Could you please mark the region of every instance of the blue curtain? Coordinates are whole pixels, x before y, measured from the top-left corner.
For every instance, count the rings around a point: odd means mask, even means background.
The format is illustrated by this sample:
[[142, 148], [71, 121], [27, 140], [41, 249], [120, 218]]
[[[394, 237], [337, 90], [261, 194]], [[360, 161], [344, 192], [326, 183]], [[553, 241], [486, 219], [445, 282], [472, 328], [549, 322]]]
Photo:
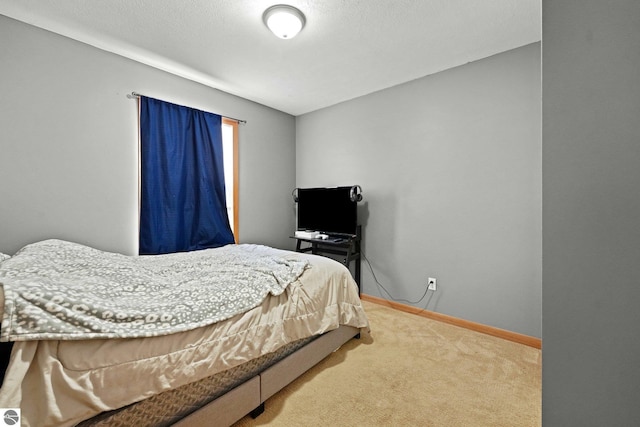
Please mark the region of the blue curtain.
[[159, 254], [194, 250], [222, 246], [234, 242], [227, 214], [225, 192], [222, 147], [221, 116], [146, 97], [141, 97], [140, 123], [141, 139], [141, 198], [139, 254]]

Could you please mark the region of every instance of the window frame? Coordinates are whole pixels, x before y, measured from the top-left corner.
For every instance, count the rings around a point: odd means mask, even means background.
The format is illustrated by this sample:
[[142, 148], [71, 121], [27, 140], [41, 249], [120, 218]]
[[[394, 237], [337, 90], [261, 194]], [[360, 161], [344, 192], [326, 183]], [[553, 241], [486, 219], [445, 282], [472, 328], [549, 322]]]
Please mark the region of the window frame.
[[233, 181], [232, 185], [233, 189], [233, 230], [232, 230], [236, 244], [239, 243], [239, 168], [239, 134], [238, 136], [239, 122], [236, 120], [222, 117], [222, 124], [225, 125], [231, 126], [233, 131]]

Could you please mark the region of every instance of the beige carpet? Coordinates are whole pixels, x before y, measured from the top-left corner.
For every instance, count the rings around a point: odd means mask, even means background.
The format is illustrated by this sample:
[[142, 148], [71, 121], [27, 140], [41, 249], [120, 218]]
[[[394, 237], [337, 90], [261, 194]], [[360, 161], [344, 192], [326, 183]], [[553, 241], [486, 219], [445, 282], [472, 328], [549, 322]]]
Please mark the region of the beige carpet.
[[410, 314], [365, 301], [364, 305], [371, 324], [371, 333], [358, 340], [352, 340], [266, 402], [265, 412], [256, 419], [244, 418], [234, 426], [484, 426], [541, 426], [541, 351], [537, 349]]

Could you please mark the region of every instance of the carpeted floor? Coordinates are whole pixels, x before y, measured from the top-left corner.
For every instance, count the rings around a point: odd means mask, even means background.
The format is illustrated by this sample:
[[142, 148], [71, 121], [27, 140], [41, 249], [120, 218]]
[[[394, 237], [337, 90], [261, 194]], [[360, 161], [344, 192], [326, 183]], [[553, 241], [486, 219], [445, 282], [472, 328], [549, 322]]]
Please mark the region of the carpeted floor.
[[246, 416], [234, 427], [259, 426], [472, 426], [541, 426], [541, 351], [537, 349], [403, 312], [365, 301], [364, 305], [371, 324], [371, 333], [349, 342], [266, 402], [264, 413], [254, 420]]

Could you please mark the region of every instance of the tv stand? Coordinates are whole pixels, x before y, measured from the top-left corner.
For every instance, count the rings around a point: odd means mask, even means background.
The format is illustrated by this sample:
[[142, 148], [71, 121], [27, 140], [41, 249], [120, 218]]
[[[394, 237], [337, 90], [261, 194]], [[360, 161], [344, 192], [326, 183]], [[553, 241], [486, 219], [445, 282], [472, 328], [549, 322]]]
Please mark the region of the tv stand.
[[[341, 262], [349, 269], [351, 261], [355, 261], [355, 267], [354, 278], [358, 287], [358, 293], [361, 294], [361, 226], [357, 225], [356, 235], [333, 235], [329, 234], [329, 238], [325, 239], [320, 239], [304, 238], [292, 236], [296, 241], [296, 252], [310, 252], [313, 254], [326, 256], [329, 255], [338, 255], [344, 257]], [[302, 243], [308, 244], [302, 248]]]

